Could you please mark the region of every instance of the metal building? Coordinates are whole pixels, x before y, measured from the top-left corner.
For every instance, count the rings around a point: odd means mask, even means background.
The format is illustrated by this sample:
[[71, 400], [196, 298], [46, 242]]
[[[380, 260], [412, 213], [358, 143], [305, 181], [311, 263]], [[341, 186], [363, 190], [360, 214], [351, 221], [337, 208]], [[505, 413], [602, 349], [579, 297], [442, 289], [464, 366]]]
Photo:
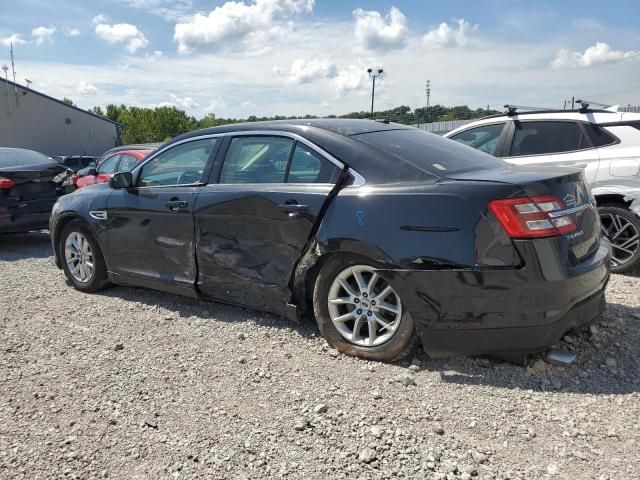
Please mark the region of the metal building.
[[63, 155], [90, 155], [97, 156], [119, 144], [121, 124], [68, 104], [62, 101], [13, 82], [0, 78], [0, 147], [14, 147], [35, 150], [50, 156]]

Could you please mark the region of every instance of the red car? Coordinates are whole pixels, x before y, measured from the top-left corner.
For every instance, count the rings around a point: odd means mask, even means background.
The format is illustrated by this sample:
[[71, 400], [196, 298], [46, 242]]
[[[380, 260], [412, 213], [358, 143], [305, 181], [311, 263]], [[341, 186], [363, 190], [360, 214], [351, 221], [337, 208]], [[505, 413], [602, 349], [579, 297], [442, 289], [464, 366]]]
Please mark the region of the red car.
[[154, 149], [144, 150], [136, 149], [138, 150], [125, 150], [117, 151], [103, 160], [96, 168], [88, 169], [84, 175], [80, 172], [73, 177], [74, 184], [77, 189], [97, 183], [107, 183], [113, 174], [119, 172], [130, 171], [149, 153]]

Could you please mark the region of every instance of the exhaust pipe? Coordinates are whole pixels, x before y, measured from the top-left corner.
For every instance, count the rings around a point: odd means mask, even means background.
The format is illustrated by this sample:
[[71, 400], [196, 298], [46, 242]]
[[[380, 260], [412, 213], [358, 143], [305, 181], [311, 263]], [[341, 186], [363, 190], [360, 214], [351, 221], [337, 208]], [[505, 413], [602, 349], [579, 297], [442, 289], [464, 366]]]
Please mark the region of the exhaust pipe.
[[544, 353], [544, 359], [547, 363], [561, 365], [568, 365], [572, 363], [575, 359], [577, 355], [572, 352], [550, 349]]

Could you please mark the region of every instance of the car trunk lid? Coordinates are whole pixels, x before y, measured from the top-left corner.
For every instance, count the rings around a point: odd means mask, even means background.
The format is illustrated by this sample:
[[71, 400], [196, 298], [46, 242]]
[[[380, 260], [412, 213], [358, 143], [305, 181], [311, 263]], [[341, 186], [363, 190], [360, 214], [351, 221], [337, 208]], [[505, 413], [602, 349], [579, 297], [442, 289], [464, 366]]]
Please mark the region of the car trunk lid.
[[[540, 237], [554, 237], [559, 250], [566, 253], [570, 267], [579, 264], [597, 250], [601, 234], [600, 222], [595, 201], [587, 185], [582, 172], [571, 169], [529, 166], [525, 168], [506, 166], [499, 169], [481, 170], [448, 175], [447, 178], [453, 180], [469, 180], [508, 183], [518, 187], [514, 192], [513, 197], [525, 197], [535, 200], [525, 205], [537, 204], [541, 208], [550, 208], [554, 209], [543, 213], [534, 212], [530, 218], [534, 221], [542, 219], [564, 226], [554, 231], [542, 231]], [[533, 240], [537, 237], [533, 235], [523, 238], [516, 234], [511, 236], [519, 240]], [[556, 207], [551, 207], [551, 200], [557, 202]], [[522, 220], [527, 223], [526, 213]], [[525, 206], [522, 210], [527, 211]], [[569, 222], [573, 222], [573, 227]]]

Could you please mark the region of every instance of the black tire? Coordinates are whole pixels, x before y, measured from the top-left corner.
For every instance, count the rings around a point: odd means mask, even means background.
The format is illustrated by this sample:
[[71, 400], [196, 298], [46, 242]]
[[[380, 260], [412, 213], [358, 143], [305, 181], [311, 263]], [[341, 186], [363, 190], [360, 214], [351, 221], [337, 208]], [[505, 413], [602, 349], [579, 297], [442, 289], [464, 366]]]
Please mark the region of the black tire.
[[[313, 295], [313, 310], [321, 332], [327, 342], [334, 348], [344, 354], [369, 360], [390, 362], [400, 360], [414, 353], [420, 342], [415, 330], [414, 321], [410, 313], [403, 309], [399, 325], [391, 338], [382, 344], [375, 346], [362, 346], [354, 344], [342, 336], [331, 320], [328, 303], [330, 288], [336, 277], [348, 267], [356, 265], [364, 265], [376, 268], [372, 262], [353, 255], [342, 254], [330, 258], [322, 268], [316, 279]], [[394, 288], [396, 292], [401, 299], [400, 293]]]
[[[104, 288], [109, 285], [106, 266], [102, 252], [98, 243], [91, 232], [81, 221], [73, 220], [64, 226], [59, 238], [59, 253], [64, 273], [71, 284], [78, 290], [88, 293], [95, 292]], [[71, 272], [65, 258], [65, 244], [68, 237], [75, 232], [80, 233], [88, 242], [90, 246], [93, 258], [93, 273], [89, 281], [82, 282], [75, 278]]]
[[[640, 234], [640, 218], [628, 209], [618, 204], [604, 204], [599, 207], [599, 212], [604, 226], [606, 227], [612, 215], [616, 215], [628, 221], [635, 229], [636, 234]], [[635, 247], [635, 254], [620, 265], [612, 261], [611, 268], [612, 273], [626, 273], [639, 267], [640, 265], [640, 242]], [[627, 253], [619, 250], [617, 252], [615, 247], [616, 241], [612, 241], [613, 251], [614, 255], [618, 254]], [[628, 232], [623, 232], [626, 239], [630, 239]]]

